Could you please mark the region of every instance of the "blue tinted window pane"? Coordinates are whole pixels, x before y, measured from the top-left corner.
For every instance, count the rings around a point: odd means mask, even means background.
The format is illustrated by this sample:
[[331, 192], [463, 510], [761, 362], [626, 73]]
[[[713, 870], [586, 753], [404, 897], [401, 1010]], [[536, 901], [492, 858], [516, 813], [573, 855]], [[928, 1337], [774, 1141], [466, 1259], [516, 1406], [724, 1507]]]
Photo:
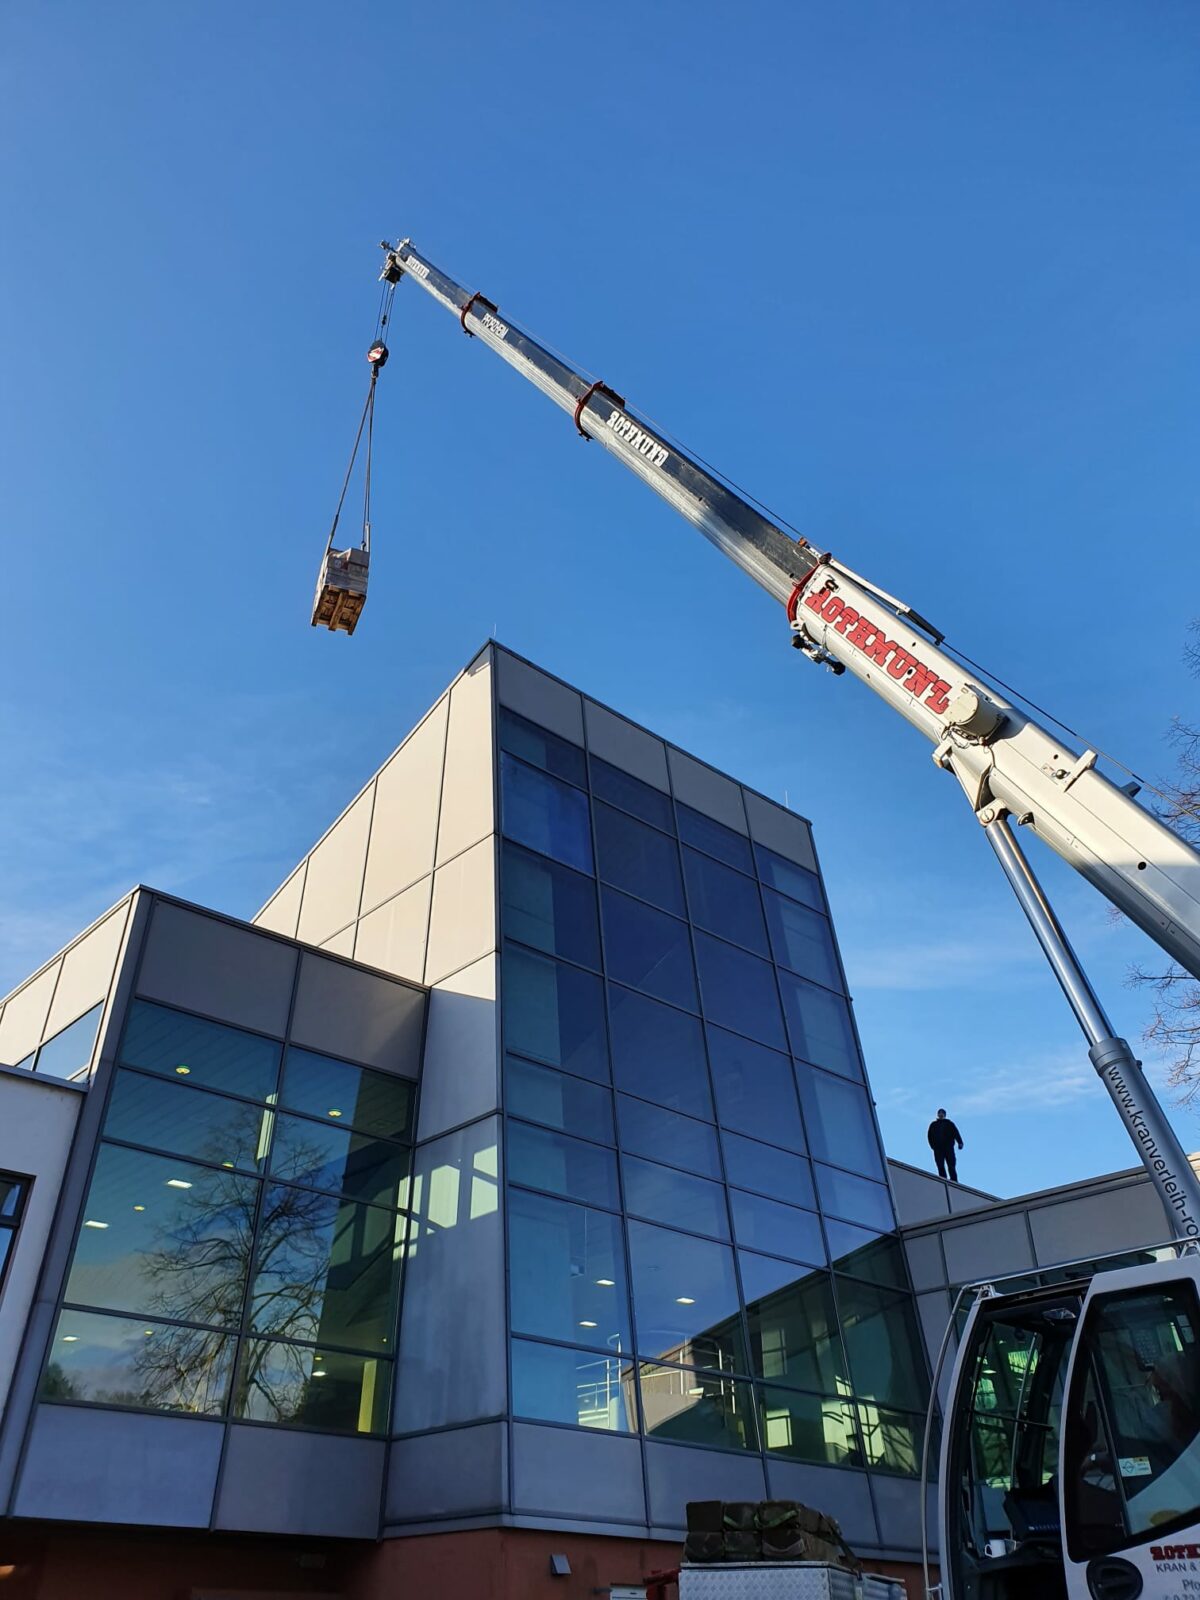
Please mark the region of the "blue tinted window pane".
[[270, 1141], [273, 1113], [263, 1107], [209, 1093], [199, 1093], [186, 1086], [185, 1080], [170, 1082], [122, 1069], [117, 1073], [105, 1120], [106, 1136], [194, 1158], [224, 1168], [234, 1167], [256, 1172]]
[[627, 1432], [636, 1430], [636, 1406], [633, 1396], [633, 1364], [617, 1357], [516, 1340], [512, 1344], [513, 1411], [516, 1416], [609, 1431]]
[[600, 964], [599, 930], [594, 879], [505, 842], [502, 855], [502, 925], [505, 935], [540, 950], [598, 970]]
[[761, 1377], [823, 1393], [846, 1392], [848, 1378], [829, 1273], [741, 1251], [737, 1254], [745, 1295], [754, 1369]]
[[276, 1118], [271, 1153], [271, 1171], [273, 1178], [337, 1192], [359, 1201], [396, 1208], [408, 1204], [409, 1149], [347, 1128], [281, 1114]]
[[507, 754], [501, 754], [501, 788], [502, 828], [506, 836], [541, 853], [587, 872], [592, 872], [592, 856], [587, 797], [585, 793], [522, 763]]
[[683, 853], [690, 913], [694, 923], [765, 956], [769, 954], [758, 887], [753, 880], [694, 850], [685, 848]]
[[841, 990], [843, 986], [835, 955], [829, 922], [825, 917], [768, 889], [763, 894], [774, 957], [781, 965], [830, 988]]
[[882, 1157], [866, 1090], [843, 1079], [797, 1064], [796, 1070], [812, 1153], [818, 1158], [858, 1173], [883, 1178], [884, 1173]]
[[170, 1077], [187, 1077], [192, 1085], [226, 1090], [263, 1101], [276, 1090], [281, 1050], [279, 1043], [139, 1000], [131, 1008], [121, 1049], [122, 1062]]
[[377, 1358], [272, 1341], [251, 1340], [244, 1345], [233, 1414], [261, 1421], [297, 1425], [307, 1429], [347, 1433], [385, 1433], [393, 1363]]
[[749, 841], [743, 836], [685, 805], [676, 803], [679, 833], [683, 841], [748, 873], [754, 872]]
[[730, 1237], [724, 1186], [656, 1163], [625, 1155], [622, 1161], [626, 1209], [652, 1221], [722, 1238]]
[[822, 1210], [869, 1228], [888, 1230], [895, 1227], [890, 1198], [886, 1188], [881, 1184], [817, 1163], [815, 1169]]
[[709, 1447], [757, 1451], [759, 1447], [754, 1409], [755, 1398], [752, 1384], [704, 1374], [645, 1364], [638, 1369], [646, 1433], [650, 1437]]
[[601, 892], [606, 967], [609, 977], [694, 1011], [698, 1006], [689, 934], [687, 924], [606, 887]]
[[582, 787], [586, 786], [584, 751], [567, 741], [505, 708], [501, 708], [499, 714], [499, 741], [501, 749], [570, 782]]
[[708, 1124], [621, 1094], [618, 1098], [618, 1113], [622, 1148], [626, 1151], [690, 1170], [719, 1180], [722, 1174], [715, 1130]]
[[514, 1189], [508, 1195], [512, 1331], [574, 1343], [597, 1345], [619, 1352], [631, 1349], [627, 1283], [621, 1221], [617, 1216]]
[[741, 1188], [750, 1189], [786, 1202], [815, 1209], [816, 1201], [810, 1164], [801, 1157], [731, 1132], [723, 1131], [722, 1138], [728, 1182]]
[[686, 1114], [711, 1119], [713, 1114], [702, 1028], [697, 1019], [627, 990], [610, 986], [609, 997], [614, 1080], [618, 1088]]
[[42, 1075], [69, 1078], [89, 1066], [103, 1009], [102, 1001], [42, 1045], [37, 1054], [36, 1070]]
[[768, 963], [698, 931], [695, 936], [697, 965], [699, 970], [705, 1015], [710, 1020], [779, 1049], [786, 1049], [786, 1040], [773, 968]]
[[154, 1322], [145, 1318], [130, 1320], [64, 1309], [60, 1315], [41, 1389], [42, 1398], [111, 1405], [117, 1395], [121, 1404], [149, 1410], [218, 1416], [224, 1412], [236, 1341], [227, 1334]]
[[853, 1387], [856, 1395], [916, 1411], [926, 1407], [927, 1384], [921, 1351], [923, 1347], [910, 1296], [845, 1279], [837, 1281], [837, 1294]]
[[640, 817], [644, 820], [669, 832], [674, 832], [674, 820], [669, 796], [596, 757], [591, 756], [592, 791], [594, 795]]
[[696, 1366], [747, 1372], [732, 1251], [727, 1246], [635, 1221], [628, 1223], [639, 1353], [645, 1356], [658, 1357]]
[[816, 1214], [758, 1195], [730, 1189], [730, 1200], [737, 1242], [742, 1247], [771, 1253], [795, 1260], [824, 1265], [826, 1256], [819, 1220]]
[[546, 1061], [578, 1075], [606, 1082], [609, 1077], [601, 981], [596, 976], [509, 945], [504, 951], [502, 1006], [506, 1044], [514, 1051]]
[[791, 1064], [787, 1057], [720, 1029], [708, 1028], [711, 1070], [720, 1123], [725, 1127], [800, 1151], [806, 1149]]
[[279, 1099], [281, 1106], [387, 1138], [406, 1138], [410, 1132], [414, 1085], [401, 1077], [361, 1068], [304, 1049], [288, 1048]]
[[27, 1185], [20, 1179], [10, 1175], [0, 1175], [0, 1217], [7, 1220], [16, 1218], [22, 1207]]
[[859, 1466], [863, 1465], [852, 1402], [844, 1399], [799, 1393], [785, 1388], [765, 1387], [760, 1392], [762, 1429], [765, 1449], [791, 1459], [820, 1465]]
[[611, 1091], [595, 1084], [546, 1067], [538, 1066], [510, 1055], [505, 1060], [506, 1107], [510, 1114], [554, 1128], [560, 1131], [611, 1144], [615, 1143]]
[[870, 1280], [883, 1285], [904, 1289], [908, 1287], [898, 1240], [894, 1234], [881, 1234], [827, 1217], [825, 1227], [831, 1262], [838, 1272]]
[[508, 1177], [511, 1182], [544, 1190], [586, 1203], [620, 1210], [615, 1155], [608, 1149], [545, 1129], [513, 1121], [508, 1124]]
[[674, 839], [621, 812], [598, 802], [593, 809], [599, 874], [602, 879], [680, 916], [685, 914], [677, 844]]
[[755, 853], [760, 877], [763, 883], [821, 912], [826, 909], [819, 879], [816, 874], [759, 845], [755, 845]]
[[851, 1078], [862, 1080], [862, 1067], [854, 1037], [847, 1002], [840, 997], [781, 970], [779, 979], [793, 1052], [809, 1061]]

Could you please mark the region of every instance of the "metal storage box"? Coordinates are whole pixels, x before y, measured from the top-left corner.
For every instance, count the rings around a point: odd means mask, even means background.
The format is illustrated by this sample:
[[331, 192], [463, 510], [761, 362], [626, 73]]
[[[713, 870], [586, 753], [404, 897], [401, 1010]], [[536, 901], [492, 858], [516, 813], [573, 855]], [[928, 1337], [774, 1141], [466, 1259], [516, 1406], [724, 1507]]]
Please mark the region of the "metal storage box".
[[856, 1575], [846, 1569], [821, 1563], [799, 1562], [760, 1562], [749, 1563], [714, 1563], [710, 1565], [682, 1566], [679, 1575], [679, 1600], [906, 1600], [905, 1589], [900, 1581], [871, 1574]]

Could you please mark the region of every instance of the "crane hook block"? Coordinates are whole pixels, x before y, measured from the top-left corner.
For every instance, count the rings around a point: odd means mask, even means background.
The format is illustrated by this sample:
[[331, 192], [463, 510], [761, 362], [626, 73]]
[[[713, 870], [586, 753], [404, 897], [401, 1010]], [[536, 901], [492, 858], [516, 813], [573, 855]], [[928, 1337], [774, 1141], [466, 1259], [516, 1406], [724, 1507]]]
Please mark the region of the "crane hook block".
[[389, 357], [389, 349], [383, 341], [379, 340], [372, 344], [367, 353], [366, 359], [376, 370], [381, 369], [386, 363]]
[[352, 636], [366, 600], [370, 552], [365, 548], [353, 547], [341, 551], [329, 549], [324, 556], [318, 578], [311, 621], [313, 627], [324, 626], [331, 632], [343, 631]]

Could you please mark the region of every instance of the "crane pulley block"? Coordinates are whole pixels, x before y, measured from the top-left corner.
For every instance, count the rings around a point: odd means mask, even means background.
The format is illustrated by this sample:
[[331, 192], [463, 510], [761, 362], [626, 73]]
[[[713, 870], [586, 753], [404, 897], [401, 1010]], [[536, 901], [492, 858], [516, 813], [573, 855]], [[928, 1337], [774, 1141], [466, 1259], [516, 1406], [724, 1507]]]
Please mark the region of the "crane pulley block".
[[327, 550], [323, 558], [318, 578], [311, 621], [312, 626], [325, 626], [332, 632], [343, 631], [352, 636], [365, 603], [369, 566], [369, 549], [360, 547], [353, 547], [343, 550]]

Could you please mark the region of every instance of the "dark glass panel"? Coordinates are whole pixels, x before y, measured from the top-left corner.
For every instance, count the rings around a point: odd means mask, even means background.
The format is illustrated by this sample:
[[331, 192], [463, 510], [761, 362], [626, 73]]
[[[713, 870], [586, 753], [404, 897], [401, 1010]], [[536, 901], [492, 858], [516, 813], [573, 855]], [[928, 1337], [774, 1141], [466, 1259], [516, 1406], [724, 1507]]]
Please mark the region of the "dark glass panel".
[[781, 1383], [824, 1393], [844, 1391], [848, 1379], [829, 1274], [739, 1251], [738, 1258], [745, 1297], [754, 1370], [762, 1377]]
[[638, 1369], [646, 1433], [649, 1437], [720, 1448], [757, 1451], [759, 1447], [754, 1414], [755, 1399], [752, 1385], [726, 1376], [644, 1364]]
[[780, 970], [778, 976], [794, 1054], [849, 1078], [862, 1081], [863, 1072], [851, 1024], [848, 1004], [844, 998], [803, 980], [786, 971]]
[[739, 833], [681, 803], [676, 806], [680, 839], [746, 873], [754, 872], [749, 841]]
[[897, 1235], [876, 1232], [826, 1217], [825, 1227], [831, 1262], [835, 1270], [888, 1286], [907, 1289], [908, 1285]]
[[255, 1173], [267, 1156], [274, 1114], [266, 1108], [187, 1087], [189, 1080], [168, 1082], [123, 1069], [117, 1073], [105, 1118], [104, 1132], [107, 1136], [202, 1160], [218, 1166], [243, 1168]]
[[574, 1343], [596, 1345], [620, 1352], [631, 1349], [627, 1284], [621, 1222], [617, 1216], [513, 1189], [508, 1198], [512, 1331]]
[[747, 1371], [732, 1253], [727, 1246], [631, 1220], [628, 1224], [638, 1345], [640, 1354], [723, 1370]]
[[701, 931], [695, 935], [696, 957], [703, 997], [704, 1014], [709, 1020], [781, 1050], [787, 1046], [773, 966]]
[[691, 919], [695, 924], [766, 956], [769, 952], [758, 887], [753, 880], [714, 860], [686, 847], [683, 854]]
[[701, 1023], [691, 1016], [624, 989], [610, 985], [609, 998], [614, 1077], [617, 1087], [684, 1113], [711, 1119], [713, 1112]]
[[894, 1228], [895, 1224], [889, 1193], [882, 1184], [817, 1163], [815, 1169], [822, 1210], [866, 1227], [886, 1231]]
[[770, 1452], [808, 1463], [835, 1466], [861, 1466], [863, 1462], [852, 1403], [846, 1399], [799, 1393], [784, 1388], [766, 1387], [760, 1391], [762, 1429], [765, 1448]]
[[923, 1346], [910, 1295], [841, 1278], [837, 1282], [837, 1295], [854, 1392], [857, 1396], [916, 1411], [925, 1409], [927, 1398], [927, 1383], [922, 1355]]
[[346, 1433], [385, 1433], [392, 1368], [391, 1361], [263, 1340], [248, 1340], [244, 1345], [235, 1398], [234, 1415], [264, 1422], [298, 1425], [307, 1429]]
[[507, 1048], [595, 1080], [608, 1081], [609, 1074], [601, 980], [593, 975], [510, 945], [504, 950], [502, 1008]]
[[545, 1190], [590, 1204], [620, 1209], [615, 1156], [610, 1150], [539, 1127], [512, 1121], [508, 1124], [508, 1177], [511, 1182]]
[[817, 1214], [758, 1195], [730, 1189], [730, 1198], [735, 1235], [740, 1246], [788, 1257], [794, 1260], [824, 1265], [825, 1249]]
[[122, 1062], [170, 1077], [186, 1077], [193, 1086], [222, 1089], [264, 1102], [276, 1090], [281, 1046], [270, 1040], [143, 1001], [136, 1001], [130, 1010], [121, 1051]]
[[590, 759], [593, 795], [623, 809], [668, 832], [675, 832], [670, 797], [593, 755]]
[[715, 1130], [708, 1124], [621, 1094], [618, 1098], [618, 1115], [622, 1148], [629, 1152], [665, 1162], [718, 1180], [723, 1176]]
[[407, 1221], [401, 1214], [294, 1187], [270, 1183], [265, 1192], [256, 1245], [257, 1270], [251, 1289], [251, 1324], [257, 1332], [355, 1349], [374, 1354], [390, 1354], [394, 1346], [395, 1308]]
[[606, 969], [609, 977], [694, 1011], [698, 1005], [688, 924], [605, 886], [601, 894]]
[[867, 1092], [858, 1085], [797, 1063], [796, 1073], [812, 1154], [818, 1158], [863, 1174], [884, 1178], [882, 1157]]
[[551, 732], [505, 708], [499, 710], [499, 742], [501, 749], [551, 773], [582, 787], [586, 787], [585, 758], [581, 749]]
[[271, 1153], [271, 1175], [279, 1181], [300, 1183], [346, 1195], [356, 1200], [394, 1208], [407, 1205], [411, 1155], [407, 1148], [348, 1129], [280, 1114], [276, 1120]]
[[598, 802], [593, 806], [598, 871], [600, 878], [682, 917], [685, 913], [678, 847], [674, 839], [619, 811]]
[[622, 1161], [626, 1210], [662, 1224], [691, 1230], [725, 1239], [730, 1236], [724, 1186], [656, 1163], [625, 1155]]
[[516, 1339], [512, 1344], [513, 1413], [516, 1417], [556, 1422], [606, 1431], [629, 1432], [637, 1429], [632, 1362], [613, 1355], [573, 1350]]
[[[867, 1465], [874, 1469], [910, 1477], [919, 1477], [925, 1418], [921, 1415], [860, 1403], [857, 1408]], [[932, 1460], [938, 1460], [935, 1452]]]
[[3, 1284], [5, 1270], [15, 1237], [15, 1230], [6, 1227], [0, 1230], [0, 1288]]
[[506, 1107], [510, 1114], [568, 1133], [610, 1144], [615, 1143], [611, 1091], [553, 1069], [539, 1066], [510, 1055], [505, 1062]]
[[64, 1299], [76, 1303], [218, 1326], [236, 1325], [240, 1319], [259, 1182], [231, 1171], [197, 1166], [183, 1160], [109, 1145], [101, 1146], [91, 1183]]
[[816, 1198], [810, 1164], [803, 1158], [766, 1144], [723, 1130], [721, 1140], [725, 1156], [726, 1176], [730, 1184], [771, 1196], [772, 1198], [812, 1209], [816, 1209]]
[[501, 758], [501, 803], [502, 829], [506, 836], [536, 851], [587, 872], [592, 872], [592, 853], [587, 797], [585, 793], [504, 754]]
[[801, 1151], [806, 1149], [791, 1064], [787, 1057], [735, 1035], [710, 1026], [708, 1033], [710, 1062], [719, 1120], [725, 1127]]
[[410, 1081], [381, 1072], [363, 1069], [335, 1059], [292, 1047], [287, 1053], [279, 1099], [281, 1106], [387, 1138], [406, 1138], [410, 1135], [414, 1088]]
[[843, 986], [834, 949], [830, 925], [826, 917], [769, 890], [764, 890], [763, 898], [770, 932], [772, 952], [778, 963], [827, 987], [841, 991]]
[[67, 1079], [89, 1066], [103, 1009], [102, 1001], [42, 1045], [37, 1053], [36, 1068], [39, 1074]]
[[763, 883], [818, 911], [824, 912], [826, 908], [818, 875], [759, 845], [754, 846], [759, 875]]
[[591, 877], [525, 851], [507, 841], [503, 845], [502, 872], [502, 927], [505, 934], [527, 945], [595, 969], [600, 967], [600, 946], [595, 884]]
[[8, 1175], [0, 1175], [0, 1218], [15, 1219], [20, 1212], [27, 1186], [24, 1180]]
[[60, 1315], [40, 1392], [41, 1398], [210, 1416], [221, 1415], [225, 1407], [236, 1341], [229, 1335], [159, 1323], [146, 1319], [126, 1319], [64, 1309]]

